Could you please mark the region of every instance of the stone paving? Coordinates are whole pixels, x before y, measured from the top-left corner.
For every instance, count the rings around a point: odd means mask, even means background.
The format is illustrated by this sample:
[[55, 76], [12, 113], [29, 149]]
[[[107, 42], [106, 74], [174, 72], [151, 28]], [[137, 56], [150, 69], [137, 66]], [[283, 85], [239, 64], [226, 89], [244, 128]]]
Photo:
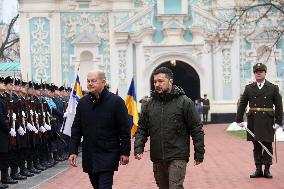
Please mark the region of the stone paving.
[[[204, 127], [205, 131], [205, 141], [206, 153], [204, 162], [197, 166], [193, 166], [193, 159], [191, 158], [187, 168], [187, 173], [184, 185], [185, 189], [242, 189], [283, 189], [284, 185], [283, 181], [284, 175], [284, 143], [282, 142], [277, 143], [278, 163], [272, 166], [271, 171], [274, 177], [273, 179], [257, 178], [259, 179], [250, 179], [249, 175], [254, 169], [252, 153], [252, 144], [246, 141], [233, 136], [224, 131], [228, 125], [208, 125]], [[131, 155], [130, 162], [127, 166], [121, 166], [118, 172], [115, 173], [113, 189], [155, 189], [157, 188], [153, 177], [152, 164], [149, 158], [149, 152], [145, 152], [142, 160], [139, 161], [134, 159], [133, 155]], [[48, 189], [85, 189], [92, 188], [88, 178], [87, 174], [83, 173], [80, 166], [76, 168], [70, 168], [54, 177], [39, 185], [37, 185], [33, 188]], [[146, 146], [146, 151], [150, 148], [148, 143]], [[192, 149], [190, 153], [194, 153]]]

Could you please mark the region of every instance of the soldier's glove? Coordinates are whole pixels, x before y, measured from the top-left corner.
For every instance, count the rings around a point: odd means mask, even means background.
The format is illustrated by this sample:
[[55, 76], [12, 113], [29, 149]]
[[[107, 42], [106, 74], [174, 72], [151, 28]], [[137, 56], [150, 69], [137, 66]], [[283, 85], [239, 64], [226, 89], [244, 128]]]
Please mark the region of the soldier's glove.
[[25, 133], [24, 129], [20, 126], [17, 130], [20, 135], [23, 136]]
[[41, 133], [45, 133], [46, 131], [46, 130], [42, 125], [39, 129], [39, 130]]
[[12, 118], [15, 122], [16, 118], [16, 114], [14, 112], [12, 115]]
[[45, 123], [44, 128], [48, 131], [52, 130], [51, 129], [51, 126]]
[[280, 126], [280, 125], [276, 123], [273, 125], [273, 129], [276, 130], [281, 127]]
[[33, 126], [33, 130], [32, 131], [36, 134], [38, 134], [38, 131], [35, 126]]
[[25, 113], [26, 112], [22, 111], [22, 116], [25, 117]]
[[32, 125], [30, 126], [32, 126], [31, 131], [32, 131], [36, 134], [38, 134], [38, 131], [36, 127]]
[[11, 128], [9, 134], [11, 135], [9, 136], [16, 137], [16, 132], [14, 128]]
[[237, 123], [238, 126], [242, 128], [246, 126], [245, 125], [244, 122], [239, 122], [241, 123]]
[[65, 112], [63, 117], [65, 118], [69, 115], [67, 114], [69, 113]]
[[30, 111], [31, 117], [33, 115], [33, 111], [31, 109]]
[[34, 127], [31, 123], [27, 123], [26, 129], [27, 128], [29, 131], [33, 131], [33, 127]]

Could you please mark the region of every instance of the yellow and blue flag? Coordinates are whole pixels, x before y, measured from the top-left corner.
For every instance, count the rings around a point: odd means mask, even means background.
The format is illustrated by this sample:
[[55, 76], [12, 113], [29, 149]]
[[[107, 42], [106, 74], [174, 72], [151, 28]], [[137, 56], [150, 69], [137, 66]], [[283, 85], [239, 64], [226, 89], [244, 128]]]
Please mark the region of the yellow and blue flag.
[[134, 136], [138, 128], [138, 123], [139, 117], [138, 112], [137, 101], [136, 96], [134, 83], [134, 79], [132, 77], [132, 79], [126, 98], [125, 103], [128, 110], [129, 121], [130, 125], [131, 132], [131, 136]]
[[69, 98], [68, 105], [66, 111], [66, 115], [67, 115], [66, 119], [65, 124], [62, 128], [62, 133], [67, 134], [65, 135], [71, 136], [71, 129], [75, 116], [76, 112], [76, 108], [79, 101], [79, 99], [83, 97], [82, 89], [80, 83], [79, 77], [77, 74], [76, 80], [75, 80], [73, 88]]
[[76, 80], [74, 84], [73, 92], [73, 96], [76, 100], [78, 102], [81, 97], [83, 97], [82, 89], [80, 83], [79, 77], [77, 74]]

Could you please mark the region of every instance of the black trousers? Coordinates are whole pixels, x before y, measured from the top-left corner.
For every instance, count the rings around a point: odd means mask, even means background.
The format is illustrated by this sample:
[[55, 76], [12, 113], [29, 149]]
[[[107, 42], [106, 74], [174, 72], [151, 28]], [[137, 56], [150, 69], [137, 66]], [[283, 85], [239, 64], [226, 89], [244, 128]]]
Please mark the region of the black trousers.
[[8, 163], [9, 159], [9, 155], [8, 152], [0, 152], [0, 169], [8, 169], [9, 165]]
[[93, 187], [93, 188], [98, 189], [112, 189], [113, 181], [113, 179], [114, 171], [105, 171], [107, 172], [90, 173], [89, 174], [89, 178]]
[[[253, 150], [255, 165], [263, 165], [261, 164], [267, 165], [271, 165], [272, 163], [272, 157], [267, 154], [267, 153], [257, 141], [253, 141], [254, 148]], [[262, 142], [263, 145], [268, 149], [271, 154], [273, 154], [272, 142]]]

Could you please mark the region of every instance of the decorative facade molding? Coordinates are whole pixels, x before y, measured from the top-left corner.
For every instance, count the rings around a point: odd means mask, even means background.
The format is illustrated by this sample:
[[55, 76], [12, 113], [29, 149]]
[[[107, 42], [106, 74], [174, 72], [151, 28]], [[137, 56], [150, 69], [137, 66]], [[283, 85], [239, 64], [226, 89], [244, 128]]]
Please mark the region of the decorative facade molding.
[[126, 61], [127, 54], [127, 50], [125, 49], [119, 49], [118, 52], [118, 56], [119, 68], [118, 72], [119, 76], [119, 83], [122, 84], [126, 84], [127, 82], [127, 59]]
[[[94, 57], [94, 63], [101, 67], [106, 72], [107, 76], [110, 76], [109, 55], [104, 53], [109, 51], [109, 33], [108, 13], [65, 13], [61, 15], [62, 28], [63, 28], [61, 36], [62, 36], [62, 70], [63, 82], [69, 83], [74, 80], [74, 67], [76, 62], [80, 61], [78, 58], [78, 54], [76, 50], [84, 48], [92, 48]], [[108, 78], [109, 82], [112, 78]], [[73, 54], [70, 49], [73, 49]], [[93, 47], [89, 46], [93, 44]], [[72, 61], [71, 57], [74, 57]], [[75, 53], [77, 56], [74, 56]], [[104, 62], [101, 61], [104, 60]]]
[[223, 62], [222, 68], [223, 72], [223, 83], [227, 85], [230, 84], [231, 84], [232, 80], [232, 76], [231, 59], [231, 49], [224, 49], [222, 50]]
[[31, 44], [30, 50], [31, 52], [31, 60], [33, 80], [39, 82], [42, 80], [48, 82], [50, 82], [50, 77], [51, 73], [50, 69], [50, 63], [51, 59], [50, 54], [50, 24], [48, 19], [41, 17], [43, 18], [37, 17], [39, 18], [33, 18], [30, 20], [31, 40], [30, 38]]

